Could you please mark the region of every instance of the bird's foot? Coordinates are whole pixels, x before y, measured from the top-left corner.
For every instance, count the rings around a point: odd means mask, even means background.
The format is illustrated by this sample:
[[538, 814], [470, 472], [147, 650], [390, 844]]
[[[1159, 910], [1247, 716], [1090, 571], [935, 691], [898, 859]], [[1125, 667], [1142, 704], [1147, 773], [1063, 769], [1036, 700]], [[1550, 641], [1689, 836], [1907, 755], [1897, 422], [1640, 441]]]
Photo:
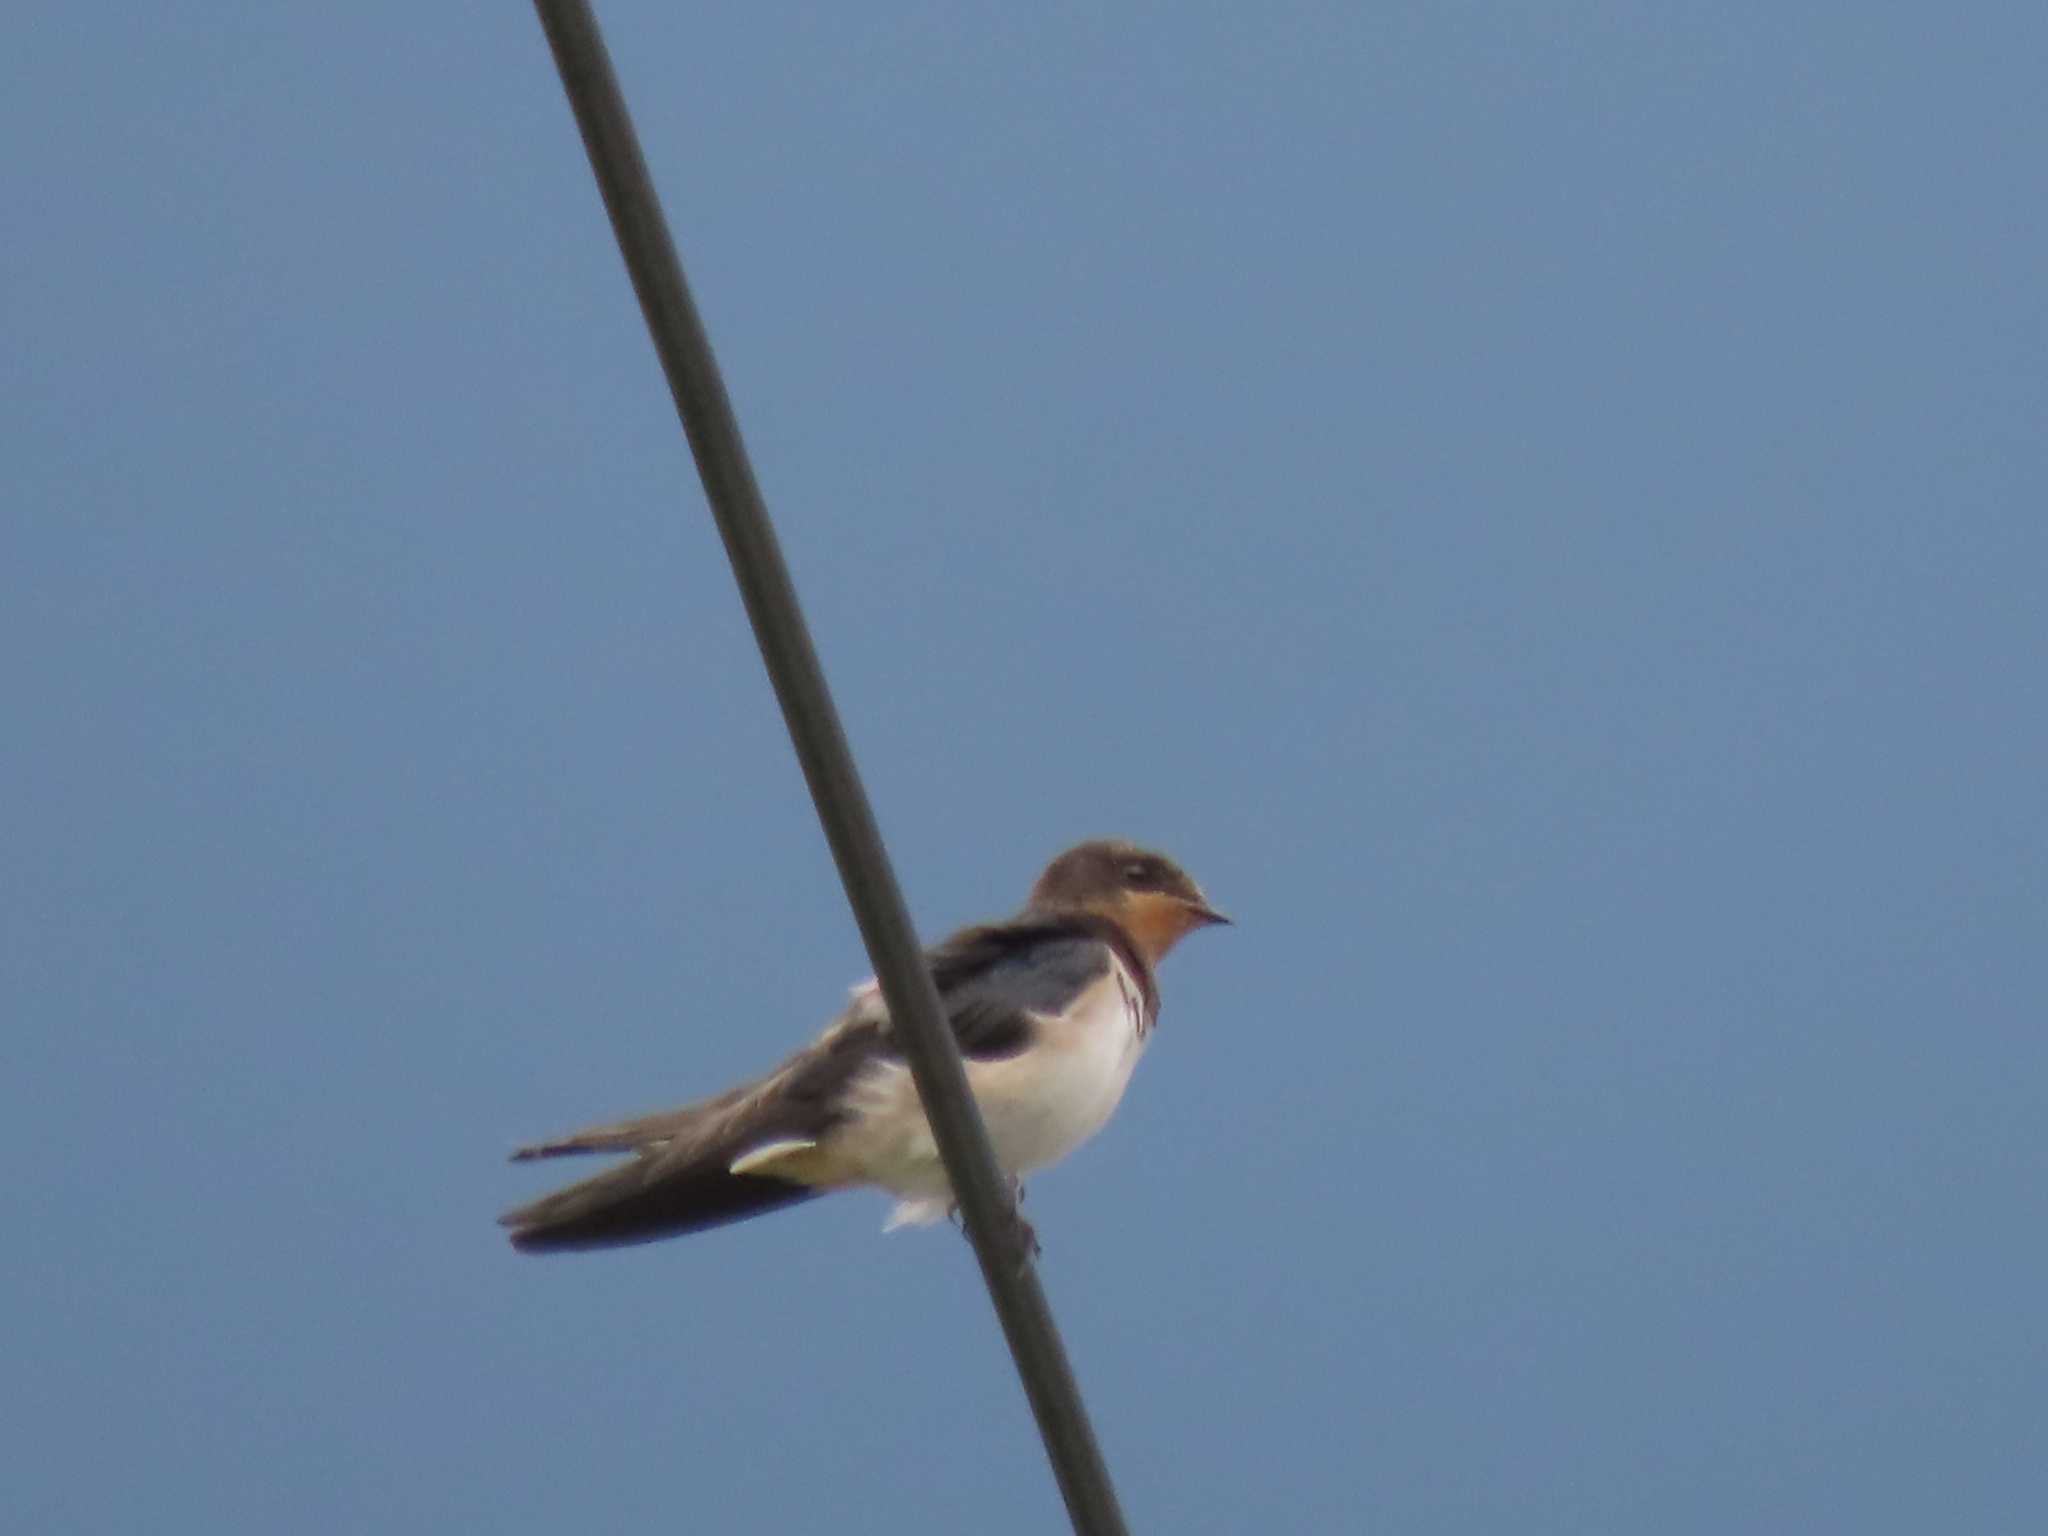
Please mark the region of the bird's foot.
[[1042, 1256], [1042, 1246], [1032, 1224], [1021, 1214], [1026, 1189], [1021, 1178], [1012, 1178], [1010, 1182], [1013, 1201], [1013, 1213], [1020, 1252], [1035, 1260]]
[[[1042, 1246], [1033, 1226], [1022, 1214], [1020, 1208], [1023, 1195], [1022, 1181], [1011, 1179], [1013, 1203], [1010, 1212], [1008, 1239], [1014, 1245], [1019, 1269], [1042, 1255]], [[947, 1220], [965, 1235], [967, 1229], [956, 1201], [947, 1209]]]
[[1022, 1214], [1025, 1187], [1021, 1178], [1012, 1177], [1009, 1181], [1012, 1204], [1010, 1214], [1013, 1223], [1012, 1238], [1016, 1246], [1020, 1268], [1027, 1262], [1042, 1256], [1042, 1247], [1033, 1226]]

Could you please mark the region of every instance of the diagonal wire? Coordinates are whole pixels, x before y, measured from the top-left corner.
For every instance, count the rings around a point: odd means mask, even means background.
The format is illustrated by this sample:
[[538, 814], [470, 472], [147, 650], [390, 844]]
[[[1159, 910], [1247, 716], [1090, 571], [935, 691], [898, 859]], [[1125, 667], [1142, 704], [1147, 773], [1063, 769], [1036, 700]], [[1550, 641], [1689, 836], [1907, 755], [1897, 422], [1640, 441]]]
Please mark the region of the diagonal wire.
[[679, 413], [806, 780], [903, 1047], [1075, 1530], [1083, 1536], [1122, 1536], [1126, 1527], [1047, 1301], [1021, 1237], [1022, 1225], [999, 1169], [817, 659], [704, 328], [696, 311], [594, 15], [584, 0], [534, 0]]

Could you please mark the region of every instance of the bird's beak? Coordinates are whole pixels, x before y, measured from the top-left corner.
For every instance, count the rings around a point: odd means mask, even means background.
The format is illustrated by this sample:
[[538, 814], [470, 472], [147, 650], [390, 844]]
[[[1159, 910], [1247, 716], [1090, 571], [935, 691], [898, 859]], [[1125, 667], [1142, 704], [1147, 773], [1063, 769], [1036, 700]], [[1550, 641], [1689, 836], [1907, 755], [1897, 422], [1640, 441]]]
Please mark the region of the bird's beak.
[[1216, 925], [1233, 926], [1231, 918], [1207, 904], [1206, 900], [1185, 903], [1187, 910], [1198, 926]]

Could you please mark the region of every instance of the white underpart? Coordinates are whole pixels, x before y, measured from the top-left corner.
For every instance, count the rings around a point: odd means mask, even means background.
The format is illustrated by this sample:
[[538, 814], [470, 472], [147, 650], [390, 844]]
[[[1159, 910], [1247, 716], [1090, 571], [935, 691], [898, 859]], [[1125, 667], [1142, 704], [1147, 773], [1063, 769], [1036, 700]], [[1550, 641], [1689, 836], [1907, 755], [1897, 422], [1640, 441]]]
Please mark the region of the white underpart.
[[772, 1173], [776, 1165], [815, 1151], [817, 1145], [813, 1140], [796, 1138], [773, 1141], [749, 1150], [730, 1164], [729, 1171], [737, 1176], [766, 1170]]
[[[966, 1063], [969, 1084], [986, 1123], [999, 1166], [1013, 1178], [1057, 1162], [1102, 1128], [1120, 1101], [1145, 1043], [1140, 991], [1122, 962], [1113, 958], [1110, 971], [1083, 992], [1061, 1016], [1036, 1014], [1033, 1042], [1015, 1057]], [[944, 1218], [953, 1203], [951, 1189], [906, 1065], [884, 1061], [867, 1070], [849, 1091], [854, 1117], [830, 1139], [835, 1153], [857, 1166], [863, 1177], [901, 1197], [886, 1227], [926, 1224]]]

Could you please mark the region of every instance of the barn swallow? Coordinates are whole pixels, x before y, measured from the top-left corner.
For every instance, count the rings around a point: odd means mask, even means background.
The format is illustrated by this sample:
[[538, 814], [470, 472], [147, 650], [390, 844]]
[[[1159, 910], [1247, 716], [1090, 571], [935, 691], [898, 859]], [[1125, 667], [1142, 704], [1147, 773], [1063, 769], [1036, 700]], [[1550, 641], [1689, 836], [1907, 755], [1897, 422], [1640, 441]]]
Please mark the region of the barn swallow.
[[[515, 1161], [589, 1152], [631, 1153], [631, 1161], [508, 1212], [499, 1219], [521, 1251], [550, 1251], [626, 1245], [701, 1230], [849, 1187], [877, 1186], [899, 1199], [887, 1227], [934, 1222], [952, 1210], [953, 1194], [878, 985], [871, 980], [855, 988], [848, 1006], [816, 1040], [755, 1081], [680, 1109], [591, 1128], [515, 1151]], [[1059, 1160], [1103, 1127], [1118, 1103], [1158, 1018], [1157, 964], [1180, 939], [1197, 928], [1228, 921], [1172, 860], [1122, 841], [1097, 839], [1071, 848], [1048, 865], [1016, 918], [962, 929], [926, 955], [1000, 1167], [1013, 1180]]]

